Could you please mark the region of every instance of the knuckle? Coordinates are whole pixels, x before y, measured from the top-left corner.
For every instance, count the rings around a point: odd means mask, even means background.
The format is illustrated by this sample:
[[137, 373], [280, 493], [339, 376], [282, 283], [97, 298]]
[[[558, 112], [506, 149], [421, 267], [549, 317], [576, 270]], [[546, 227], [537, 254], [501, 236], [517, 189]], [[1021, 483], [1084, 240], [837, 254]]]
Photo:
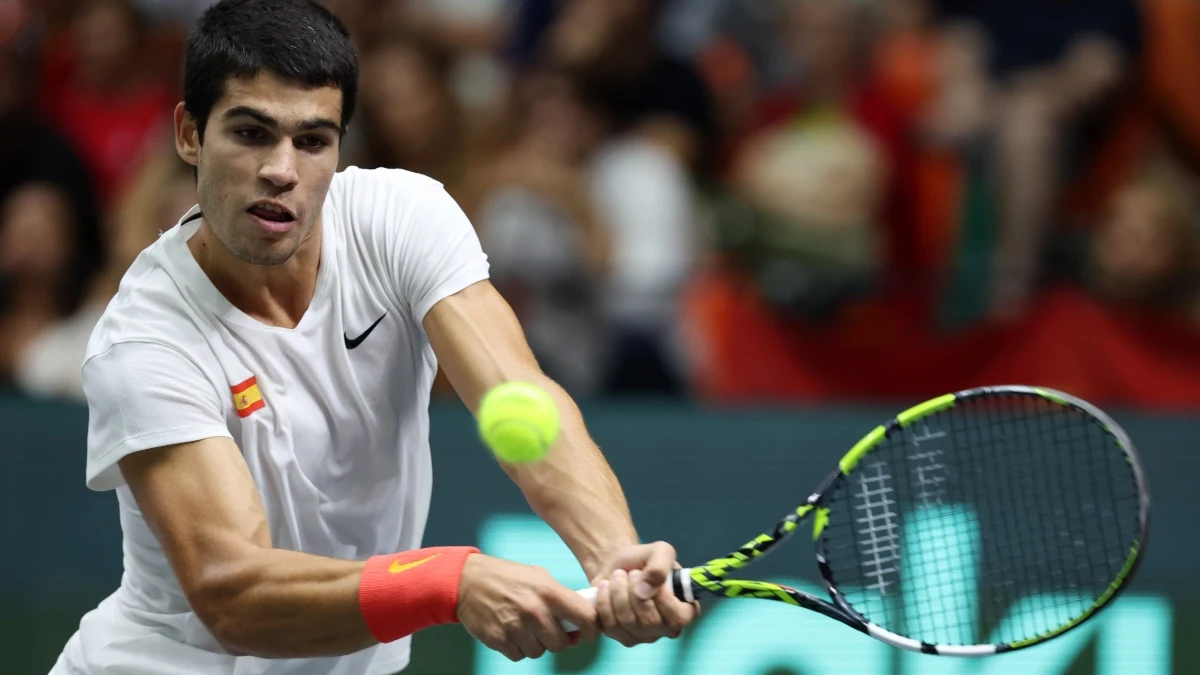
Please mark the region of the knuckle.
[[556, 590], [553, 578], [547, 577], [538, 580], [532, 587], [534, 593], [538, 600], [543, 601], [551, 598], [556, 595]]
[[539, 597], [527, 597], [518, 602], [518, 610], [522, 618], [536, 616], [541, 610], [544, 605], [542, 601]]

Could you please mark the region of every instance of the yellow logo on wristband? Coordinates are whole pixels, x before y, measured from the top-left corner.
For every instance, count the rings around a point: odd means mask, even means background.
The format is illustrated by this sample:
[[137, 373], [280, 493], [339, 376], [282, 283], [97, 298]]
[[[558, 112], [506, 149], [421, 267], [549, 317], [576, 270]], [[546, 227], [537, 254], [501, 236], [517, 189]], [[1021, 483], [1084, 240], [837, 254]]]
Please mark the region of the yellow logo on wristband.
[[398, 559], [393, 561], [387, 570], [394, 575], [408, 570], [423, 564], [437, 557], [440, 553], [434, 554], [422, 559], [406, 563], [401, 563]]

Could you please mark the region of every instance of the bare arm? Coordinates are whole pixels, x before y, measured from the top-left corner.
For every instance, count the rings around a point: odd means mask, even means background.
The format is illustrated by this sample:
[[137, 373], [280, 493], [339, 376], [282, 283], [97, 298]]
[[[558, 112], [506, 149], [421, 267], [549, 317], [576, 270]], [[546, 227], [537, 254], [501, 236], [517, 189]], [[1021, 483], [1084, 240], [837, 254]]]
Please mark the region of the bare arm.
[[482, 395], [493, 386], [508, 381], [529, 381], [545, 387], [557, 401], [562, 419], [562, 431], [559, 442], [544, 462], [522, 466], [501, 465], [523, 492], [531, 507], [561, 536], [582, 565], [589, 579], [595, 577], [612, 551], [639, 543], [622, 489], [595, 442], [590, 438], [578, 407], [568, 394], [541, 371], [511, 308], [490, 283], [484, 280], [436, 304], [423, 323], [443, 370], [466, 406], [475, 414]]
[[259, 494], [237, 446], [228, 438], [215, 438], [132, 454], [118, 463], [147, 523], [163, 547], [193, 610], [225, 648], [236, 654], [289, 658], [341, 655], [357, 651], [376, 643], [359, 608], [357, 592], [364, 563], [333, 559], [273, 548]]

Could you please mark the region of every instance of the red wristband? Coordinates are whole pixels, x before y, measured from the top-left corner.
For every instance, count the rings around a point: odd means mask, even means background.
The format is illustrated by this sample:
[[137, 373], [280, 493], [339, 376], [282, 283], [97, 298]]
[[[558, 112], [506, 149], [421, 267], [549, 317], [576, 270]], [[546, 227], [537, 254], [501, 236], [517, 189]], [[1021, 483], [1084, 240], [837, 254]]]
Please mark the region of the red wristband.
[[359, 604], [367, 625], [376, 639], [383, 643], [391, 642], [431, 626], [457, 622], [458, 586], [464, 564], [469, 555], [480, 552], [476, 547], [432, 547], [390, 555], [375, 556], [367, 560], [359, 584]]

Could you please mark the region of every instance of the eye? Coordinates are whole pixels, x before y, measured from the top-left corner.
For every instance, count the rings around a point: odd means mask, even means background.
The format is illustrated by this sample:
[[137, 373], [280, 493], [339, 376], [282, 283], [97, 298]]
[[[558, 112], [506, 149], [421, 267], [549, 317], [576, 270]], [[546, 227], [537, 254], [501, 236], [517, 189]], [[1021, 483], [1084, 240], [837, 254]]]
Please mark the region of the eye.
[[254, 141], [261, 140], [266, 136], [261, 128], [247, 128], [234, 131], [241, 138], [248, 141]]
[[297, 139], [296, 144], [302, 148], [311, 149], [319, 149], [328, 145], [328, 142], [323, 138], [319, 136], [306, 136]]

